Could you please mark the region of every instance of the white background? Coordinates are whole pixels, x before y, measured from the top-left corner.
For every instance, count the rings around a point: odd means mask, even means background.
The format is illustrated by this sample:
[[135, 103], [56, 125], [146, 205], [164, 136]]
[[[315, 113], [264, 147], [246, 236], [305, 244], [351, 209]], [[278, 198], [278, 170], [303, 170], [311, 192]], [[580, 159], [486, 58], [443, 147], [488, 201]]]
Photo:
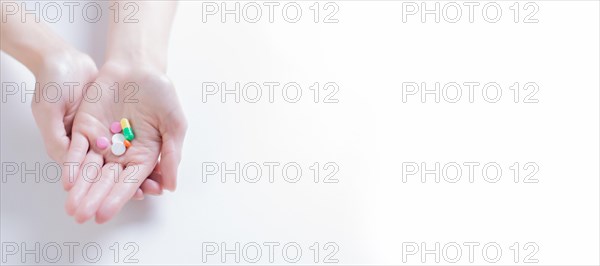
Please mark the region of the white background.
[[[277, 242], [275, 264], [286, 264], [280, 247], [293, 241], [302, 247], [301, 264], [313, 264], [313, 251], [308, 248], [315, 242], [321, 243], [320, 262], [334, 249], [322, 250], [325, 243], [332, 242], [340, 248], [333, 257], [340, 264], [420, 264], [422, 251], [403, 260], [403, 243], [425, 243], [428, 249], [456, 242], [463, 248], [458, 264], [487, 264], [481, 246], [494, 242], [503, 249], [498, 264], [514, 264], [514, 242], [520, 243], [519, 263], [534, 250], [523, 248], [529, 242], [539, 248], [532, 258], [540, 265], [598, 265], [599, 261], [599, 4], [595, 1], [538, 1], [537, 23], [522, 23], [531, 10], [521, 10], [518, 24], [513, 21], [512, 1], [497, 2], [503, 13], [497, 24], [484, 21], [479, 4], [471, 24], [464, 7], [461, 21], [436, 23], [430, 15], [423, 24], [417, 14], [402, 23], [402, 2], [389, 1], [338, 1], [337, 23], [313, 23], [312, 2], [299, 2], [304, 14], [298, 23], [287, 23], [279, 12], [271, 24], [265, 16], [257, 23], [235, 22], [231, 15], [224, 24], [214, 15], [203, 24], [201, 2], [182, 1], [172, 31], [168, 73], [176, 86], [190, 124], [185, 145], [177, 192], [129, 203], [118, 217], [106, 225], [78, 224], [63, 211], [66, 195], [59, 184], [4, 175], [1, 190], [1, 242], [13, 242], [33, 248], [35, 244], [78, 242], [74, 262], [85, 263], [80, 247], [94, 241], [104, 249], [99, 264], [113, 264], [112, 243], [120, 243], [119, 263], [131, 250], [123, 251], [123, 244], [133, 241], [140, 248], [134, 256], [142, 264], [202, 264], [202, 242], [225, 243], [228, 249], [248, 243]], [[21, 103], [17, 95], [2, 103], [1, 162], [24, 163], [29, 169], [49, 163], [28, 103]], [[215, 175], [202, 182], [202, 162], [233, 163], [298, 162], [304, 172], [299, 183], [288, 183], [277, 173], [273, 184], [265, 176], [257, 183], [235, 182], [231, 176], [222, 184]], [[273, 103], [268, 102], [264, 86], [262, 100], [257, 103], [235, 102], [230, 94], [223, 104], [217, 94], [202, 101], [202, 82], [226, 82], [230, 89], [235, 82], [298, 82], [304, 92], [298, 104], [284, 101], [278, 89]], [[102, 63], [107, 16], [99, 23], [61, 21], [52, 25], [64, 38]], [[419, 94], [402, 99], [403, 82], [424, 82], [432, 89], [435, 82], [480, 82], [471, 104], [465, 86], [459, 103], [435, 102], [432, 94], [422, 103]], [[481, 164], [470, 183], [463, 166], [463, 177], [457, 182], [435, 181], [431, 174], [423, 184], [418, 175], [402, 180], [402, 162], [426, 162], [430, 169], [436, 164], [475, 162]], [[6, 54], [1, 55], [2, 82], [24, 82], [32, 89], [34, 80], [25, 68]], [[339, 86], [338, 103], [322, 103], [314, 103], [308, 87], [314, 83], [334, 82]], [[313, 183], [309, 167], [315, 162], [336, 162], [338, 184]], [[524, 90], [515, 104], [510, 86], [516, 82], [538, 84], [537, 103], [523, 103]], [[536, 183], [522, 183], [526, 171], [522, 169], [520, 182], [515, 184], [510, 166], [516, 162], [537, 164]], [[502, 168], [502, 177], [497, 183], [486, 182], [481, 174], [482, 165], [496, 161]], [[502, 96], [496, 104], [485, 101], [480, 88], [491, 81], [502, 87]], [[474, 262], [470, 262], [464, 242], [476, 242]], [[7, 264], [21, 264], [20, 253], [8, 257]], [[446, 265], [454, 256], [452, 248], [439, 262]], [[208, 263], [221, 264], [220, 253], [208, 257]], [[263, 246], [260, 264], [268, 264], [267, 248]], [[26, 255], [25, 264], [35, 263], [34, 255]], [[436, 264], [434, 255], [427, 255], [424, 262]], [[69, 263], [65, 247], [60, 263]], [[234, 255], [227, 255], [225, 262], [235, 264]]]

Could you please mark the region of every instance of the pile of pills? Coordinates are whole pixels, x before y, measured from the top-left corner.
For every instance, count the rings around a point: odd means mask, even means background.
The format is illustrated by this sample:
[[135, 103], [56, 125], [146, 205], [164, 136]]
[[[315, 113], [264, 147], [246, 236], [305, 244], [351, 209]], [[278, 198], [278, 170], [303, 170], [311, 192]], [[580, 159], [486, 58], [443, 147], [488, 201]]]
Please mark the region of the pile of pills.
[[[129, 122], [127, 118], [122, 118], [120, 122], [113, 122], [110, 126], [110, 130], [113, 134], [112, 139], [111, 152], [116, 156], [120, 156], [124, 154], [127, 148], [131, 147], [131, 142], [135, 137], [132, 129]], [[96, 140], [97, 147], [102, 150], [108, 148], [109, 144], [109, 140], [105, 137], [101, 137]]]

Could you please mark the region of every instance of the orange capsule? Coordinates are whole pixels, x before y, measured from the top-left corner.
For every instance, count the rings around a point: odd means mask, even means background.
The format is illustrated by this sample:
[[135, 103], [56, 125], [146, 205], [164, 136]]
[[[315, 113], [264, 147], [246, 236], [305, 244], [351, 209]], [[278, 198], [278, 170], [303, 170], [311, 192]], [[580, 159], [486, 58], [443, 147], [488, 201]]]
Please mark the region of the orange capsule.
[[126, 140], [124, 140], [123, 144], [124, 144], [126, 148], [132, 147], [130, 146], [132, 145], [130, 141]]

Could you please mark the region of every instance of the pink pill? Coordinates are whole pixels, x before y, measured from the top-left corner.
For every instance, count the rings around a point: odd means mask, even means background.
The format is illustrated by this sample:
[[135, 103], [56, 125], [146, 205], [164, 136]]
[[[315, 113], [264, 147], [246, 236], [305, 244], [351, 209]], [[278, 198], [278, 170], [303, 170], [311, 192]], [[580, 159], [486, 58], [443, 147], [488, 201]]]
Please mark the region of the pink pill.
[[109, 145], [109, 140], [105, 137], [100, 137], [96, 139], [96, 144], [98, 148], [102, 150], [106, 149]]
[[110, 131], [114, 134], [121, 132], [122, 129], [121, 126], [120, 122], [113, 122], [110, 126]]

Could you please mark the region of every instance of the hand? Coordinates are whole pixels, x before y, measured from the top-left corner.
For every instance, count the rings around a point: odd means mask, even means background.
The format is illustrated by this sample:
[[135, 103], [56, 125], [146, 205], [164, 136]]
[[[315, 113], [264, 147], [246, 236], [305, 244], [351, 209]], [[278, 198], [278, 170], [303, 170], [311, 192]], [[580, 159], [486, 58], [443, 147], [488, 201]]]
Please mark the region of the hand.
[[35, 120], [43, 138], [48, 155], [55, 161], [61, 162], [69, 147], [71, 130], [76, 111], [80, 104], [83, 96], [84, 86], [94, 80], [97, 74], [97, 69], [93, 60], [88, 56], [76, 51], [62, 51], [46, 56], [35, 74], [37, 84], [35, 94], [31, 104], [32, 110]]
[[[95, 63], [89, 56], [73, 49], [65, 48], [64, 50], [52, 52], [45, 55], [43, 60], [36, 69], [35, 74], [37, 86], [31, 105], [34, 118], [43, 138], [48, 155], [54, 160], [63, 164], [71, 141], [70, 137], [76, 112], [83, 100], [83, 95], [95, 79], [98, 73]], [[144, 186], [151, 190], [143, 192], [154, 194], [158, 193], [151, 186]], [[73, 185], [63, 181], [64, 190], [69, 190]], [[144, 196], [138, 194], [138, 199]]]
[[[142, 69], [129, 67], [124, 63], [107, 62], [98, 75], [96, 82], [103, 95], [96, 103], [83, 101], [76, 114], [72, 132], [72, 142], [65, 160], [77, 164], [72, 172], [64, 171], [68, 183], [75, 182], [69, 194], [66, 206], [68, 214], [74, 215], [77, 222], [84, 222], [95, 215], [98, 224], [110, 220], [131, 198], [143, 195], [139, 189], [160, 193], [162, 185], [166, 189], [173, 191], [176, 186], [177, 169], [181, 158], [181, 151], [187, 127], [186, 121], [173, 86], [162, 71], [150, 68]], [[136, 138], [131, 141], [132, 145], [121, 157], [114, 156], [109, 148], [101, 151], [96, 145], [96, 138], [101, 137], [111, 138], [112, 134], [109, 129], [111, 123], [122, 118], [128, 118]], [[127, 84], [139, 88], [135, 94], [131, 94], [135, 89]], [[117, 90], [119, 96], [116, 102], [114, 95]], [[129, 101], [124, 100], [124, 95], [130, 95]], [[92, 165], [100, 167], [86, 167]]]

